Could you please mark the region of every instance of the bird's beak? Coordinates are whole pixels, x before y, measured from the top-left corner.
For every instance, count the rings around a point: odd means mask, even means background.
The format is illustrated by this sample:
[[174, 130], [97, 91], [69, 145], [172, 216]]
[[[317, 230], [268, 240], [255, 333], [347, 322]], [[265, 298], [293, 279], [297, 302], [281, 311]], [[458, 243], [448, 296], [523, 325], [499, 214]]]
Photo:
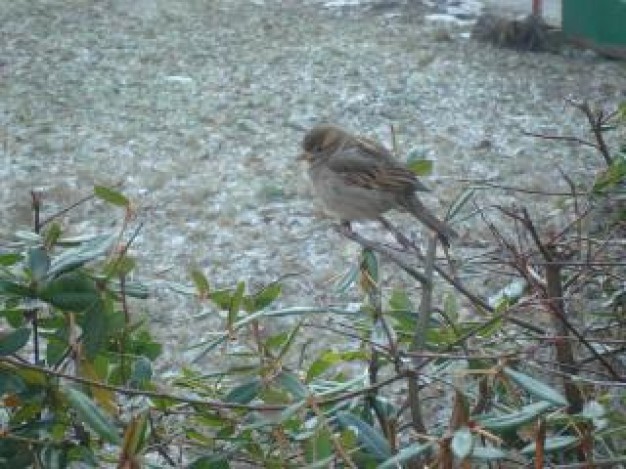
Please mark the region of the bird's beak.
[[302, 152], [297, 158], [297, 161], [305, 161], [310, 162], [312, 158], [312, 157], [311, 153], [304, 151], [306, 152]]

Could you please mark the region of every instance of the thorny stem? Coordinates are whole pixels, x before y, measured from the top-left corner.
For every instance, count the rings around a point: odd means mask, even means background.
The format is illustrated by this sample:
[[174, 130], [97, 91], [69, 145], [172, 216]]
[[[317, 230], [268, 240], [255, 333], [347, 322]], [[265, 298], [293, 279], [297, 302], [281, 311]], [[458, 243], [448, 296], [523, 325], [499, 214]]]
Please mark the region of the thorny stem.
[[[34, 362], [38, 365], [40, 358], [39, 338], [38, 329], [38, 316], [39, 308], [33, 308], [28, 311], [31, 320], [33, 332], [33, 346]], [[35, 233], [39, 234], [41, 230], [41, 221], [40, 221], [42, 202], [42, 193], [38, 191], [31, 191], [31, 199], [34, 218], [34, 229]]]
[[[342, 231], [341, 233], [347, 238], [352, 240], [364, 247], [368, 247], [373, 250], [385, 256], [395, 263], [408, 274], [423, 285], [429, 282], [425, 275], [410, 264], [405, 253], [376, 242], [367, 239], [352, 231]], [[495, 309], [484, 300], [471, 292], [460, 282], [438, 265], [434, 263], [433, 268], [445, 281], [451, 285], [464, 296], [470, 300], [474, 305], [490, 313], [495, 313]], [[513, 323], [523, 328], [539, 334], [544, 334], [544, 330], [533, 324], [518, 318], [512, 317], [506, 318]]]
[[[432, 287], [433, 269], [437, 243], [437, 236], [432, 236], [429, 241], [424, 272], [424, 276], [430, 281], [423, 286], [418, 319], [415, 329], [410, 351], [415, 352], [421, 351], [425, 348], [426, 340], [426, 335], [430, 321], [432, 309]], [[427, 433], [422, 413], [421, 399], [419, 393], [419, 374], [417, 371], [408, 378], [409, 403], [413, 427], [419, 433]], [[415, 369], [419, 369], [418, 357], [414, 357]]]
[[[548, 302], [548, 306], [552, 312], [559, 320], [565, 328], [565, 334], [561, 330], [559, 335], [565, 335], [568, 332], [572, 333], [607, 370], [615, 380], [620, 380], [620, 376], [612, 367], [571, 323], [566, 316], [563, 308], [555, 307], [555, 301], [563, 302], [562, 287], [560, 283], [560, 267], [556, 265], [547, 264], [545, 273], [559, 271], [559, 283], [560, 287], [557, 289], [554, 284], [557, 279], [546, 279], [547, 287], [539, 283], [534, 276], [529, 274], [528, 262], [525, 257], [520, 255], [514, 247], [505, 241], [500, 234], [500, 239], [504, 242], [508, 250], [513, 254], [514, 258], [512, 265], [529, 284], [534, 286]], [[544, 258], [545, 262], [552, 262], [555, 258], [554, 250], [543, 244], [526, 209], [522, 209], [522, 216], [501, 208], [502, 213], [507, 215], [513, 219], [520, 221], [533, 240], [537, 248]], [[570, 365], [573, 366], [573, 357]]]

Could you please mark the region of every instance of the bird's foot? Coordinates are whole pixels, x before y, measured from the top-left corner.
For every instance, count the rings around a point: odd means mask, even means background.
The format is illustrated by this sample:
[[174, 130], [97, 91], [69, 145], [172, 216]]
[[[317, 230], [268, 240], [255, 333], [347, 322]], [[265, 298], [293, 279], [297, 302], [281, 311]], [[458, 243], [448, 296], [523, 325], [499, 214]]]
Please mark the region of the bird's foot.
[[338, 225], [337, 229], [339, 233], [347, 237], [351, 237], [354, 233], [350, 222], [345, 220], [341, 220], [340, 224]]

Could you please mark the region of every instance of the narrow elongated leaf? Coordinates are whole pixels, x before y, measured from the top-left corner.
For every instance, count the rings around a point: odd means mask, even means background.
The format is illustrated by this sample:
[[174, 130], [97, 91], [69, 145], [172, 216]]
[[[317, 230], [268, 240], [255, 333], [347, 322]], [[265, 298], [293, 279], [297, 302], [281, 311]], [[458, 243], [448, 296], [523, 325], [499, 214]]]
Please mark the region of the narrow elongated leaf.
[[0, 335], [0, 356], [6, 356], [15, 353], [25, 346], [29, 339], [31, 330], [30, 328], [24, 327], [12, 331], [8, 333]]
[[91, 399], [80, 391], [70, 387], [66, 387], [63, 391], [67, 398], [70, 405], [76, 412], [80, 419], [86, 423], [93, 431], [106, 441], [113, 444], [119, 444], [120, 438], [114, 425], [110, 422], [108, 418]]
[[568, 405], [567, 399], [560, 393], [551, 387], [534, 378], [513, 369], [506, 367], [504, 370], [505, 375], [512, 379], [516, 383], [523, 388], [530, 394], [539, 399], [551, 402], [556, 405], [564, 407]]
[[477, 419], [477, 422], [483, 427], [492, 431], [503, 431], [514, 430], [532, 421], [545, 412], [553, 406], [552, 402], [540, 401], [521, 408], [520, 410], [506, 415], [481, 419]]
[[[0, 370], [0, 395], [4, 396], [7, 395], [17, 393], [24, 391], [27, 387], [26, 383], [16, 374], [14, 372], [5, 370]], [[6, 407], [6, 401], [5, 404]]]
[[451, 448], [454, 455], [457, 459], [463, 460], [469, 456], [472, 452], [474, 445], [474, 439], [472, 433], [468, 427], [462, 427], [454, 432], [451, 443]]
[[407, 167], [414, 173], [418, 176], [427, 176], [432, 174], [433, 169], [434, 165], [432, 160], [425, 159], [422, 155], [416, 155], [412, 157], [410, 154], [407, 163]]
[[364, 361], [368, 359], [367, 354], [363, 351], [351, 351], [343, 352], [325, 351], [310, 366], [307, 371], [306, 382], [309, 383], [314, 379], [322, 374], [333, 366], [340, 363], [351, 361]]
[[0, 254], [0, 266], [5, 266], [7, 267], [15, 264], [22, 260], [23, 258], [22, 254], [18, 253], [3, 253], [5, 254]]
[[492, 447], [478, 446], [474, 446], [471, 456], [472, 460], [476, 460], [489, 461], [508, 458], [510, 456], [505, 452], [498, 448]]
[[83, 341], [85, 345], [85, 350], [88, 358], [93, 358], [101, 351], [109, 336], [106, 318], [105, 304], [98, 295], [89, 307], [84, 310], [84, 314], [79, 315], [78, 321], [83, 331]]
[[291, 349], [291, 347], [299, 336], [299, 332], [304, 321], [302, 318], [297, 324], [290, 332], [286, 340], [283, 344], [281, 349], [278, 354], [277, 359], [280, 360], [287, 356], [288, 353]]
[[333, 455], [333, 451], [332, 436], [330, 432], [327, 428], [319, 428], [312, 437], [308, 439], [305, 448], [305, 455], [307, 463], [317, 462], [326, 460]]
[[248, 382], [238, 386], [232, 389], [225, 398], [226, 403], [227, 402], [243, 404], [247, 404], [257, 397], [261, 388], [261, 384], [259, 378], [255, 378]]
[[50, 259], [46, 250], [42, 247], [28, 249], [27, 258], [28, 269], [31, 273], [33, 279], [37, 282], [41, 282], [45, 277], [50, 266]]
[[309, 393], [308, 389], [302, 383], [299, 379], [294, 373], [283, 370], [276, 378], [281, 387], [290, 393], [295, 399], [300, 400], [304, 400]]
[[143, 451], [147, 439], [146, 436], [148, 429], [148, 412], [143, 412], [133, 418], [126, 428], [123, 439], [122, 446], [123, 447], [121, 461], [127, 461], [132, 464], [125, 466], [119, 466], [122, 467], [137, 467], [137, 465], [133, 466], [132, 462], [137, 463], [139, 457]]
[[99, 258], [107, 254], [117, 239], [116, 234], [98, 236], [83, 243], [77, 247], [68, 249], [58, 256], [53, 259], [48, 274], [49, 279], [59, 276], [63, 273], [73, 270], [83, 265], [88, 262]]
[[372, 283], [374, 287], [378, 284], [379, 278], [379, 266], [377, 257], [374, 251], [370, 249], [365, 249], [362, 251], [361, 270], [362, 276], [367, 277], [360, 282]]
[[463, 208], [472, 198], [475, 192], [475, 188], [469, 188], [462, 192], [454, 201], [448, 210], [445, 219], [454, 219]]
[[228, 455], [218, 453], [214, 453], [207, 456], [203, 456], [199, 457], [190, 463], [187, 469], [229, 469], [230, 465], [228, 461]]
[[343, 293], [347, 292], [350, 287], [355, 283], [359, 272], [359, 267], [355, 264], [345, 271], [343, 275], [339, 279], [334, 286], [334, 290], [339, 293]]
[[392, 456], [391, 449], [388, 442], [380, 432], [364, 421], [353, 414], [346, 412], [337, 412], [337, 419], [342, 426], [350, 428], [354, 431], [360, 444], [373, 456], [379, 461], [383, 461], [388, 459]]
[[[556, 437], [546, 438], [544, 448], [545, 453], [559, 451], [571, 448], [578, 444], [581, 440], [577, 437], [573, 436], [560, 436]], [[536, 448], [536, 443], [533, 442], [520, 450], [521, 454], [528, 455], [534, 455]]]
[[67, 311], [81, 312], [91, 307], [100, 300], [100, 296], [93, 281], [85, 275], [77, 272], [72, 272], [59, 277], [47, 283], [39, 292], [39, 298], [62, 310]]
[[[109, 361], [100, 356], [93, 363], [86, 360], [84, 360], [80, 367], [80, 376], [95, 382], [104, 382], [109, 374]], [[90, 394], [95, 402], [106, 412], [110, 414], [114, 414], [118, 410], [114, 392], [95, 385], [89, 387]], [[102, 366], [106, 366], [106, 369], [98, 370], [98, 365]]]
[[430, 450], [434, 443], [428, 443], [424, 444], [413, 444], [400, 450], [397, 454], [381, 463], [378, 467], [378, 469], [395, 469], [402, 466], [402, 465], [410, 460], [423, 454]]
[[0, 279], [0, 295], [3, 295], [11, 297], [30, 298], [34, 296], [34, 292], [29, 288], [21, 284], [6, 280]]
[[152, 368], [152, 363], [145, 357], [140, 355], [133, 363], [132, 367], [131, 382], [133, 386], [138, 388], [143, 389], [145, 386], [152, 378], [153, 373]]
[[210, 286], [208, 280], [202, 271], [198, 269], [192, 269], [190, 273], [193, 282], [196, 288], [198, 296], [201, 298], [206, 298], [210, 291]]
[[246, 311], [250, 313], [262, 310], [269, 306], [281, 294], [282, 286], [278, 283], [272, 283], [257, 293], [248, 297], [245, 306]]
[[287, 407], [280, 412], [276, 412], [267, 417], [261, 417], [251, 424], [245, 425], [241, 428], [248, 430], [251, 430], [269, 426], [274, 427], [281, 424], [289, 419], [299, 411], [302, 409], [305, 404], [304, 402], [298, 402]]
[[228, 312], [227, 327], [228, 325], [229, 330], [231, 329], [237, 320], [240, 309], [241, 304], [244, 296], [245, 286], [245, 282], [239, 282], [235, 291], [232, 295], [230, 301]]
[[98, 198], [112, 204], [120, 207], [127, 208], [130, 204], [129, 200], [122, 194], [116, 190], [103, 186], [97, 185], [94, 188], [94, 195]]
[[60, 238], [62, 234], [62, 230], [61, 226], [58, 222], [54, 222], [49, 225], [44, 234], [44, 243], [46, 247], [50, 248], [56, 245]]

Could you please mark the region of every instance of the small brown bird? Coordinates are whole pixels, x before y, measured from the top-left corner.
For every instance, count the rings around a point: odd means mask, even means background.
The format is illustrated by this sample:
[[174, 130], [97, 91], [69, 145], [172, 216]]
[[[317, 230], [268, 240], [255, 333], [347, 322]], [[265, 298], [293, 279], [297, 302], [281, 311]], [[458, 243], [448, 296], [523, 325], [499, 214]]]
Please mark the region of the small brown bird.
[[352, 135], [338, 127], [330, 125], [320, 125], [307, 132], [302, 142], [303, 153], [297, 158], [309, 162], [309, 175], [315, 191], [327, 209], [337, 215], [347, 227], [352, 220], [378, 220], [389, 229], [393, 227], [381, 216], [392, 208], [407, 211], [438, 234], [444, 244], [449, 247], [449, 239], [457, 236], [456, 232], [444, 222], [435, 217], [418, 199], [414, 192], [428, 190], [407, 167], [397, 160], [393, 156], [386, 148], [369, 139]]

